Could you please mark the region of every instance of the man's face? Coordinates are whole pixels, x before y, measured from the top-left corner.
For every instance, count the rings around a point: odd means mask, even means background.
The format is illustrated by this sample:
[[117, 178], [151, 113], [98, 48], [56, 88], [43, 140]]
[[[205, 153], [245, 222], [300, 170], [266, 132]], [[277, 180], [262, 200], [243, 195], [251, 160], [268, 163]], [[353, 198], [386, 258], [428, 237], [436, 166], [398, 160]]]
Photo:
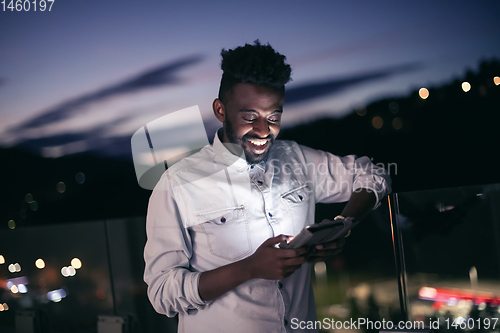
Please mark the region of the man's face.
[[[224, 106], [218, 99], [214, 103], [214, 110], [218, 119], [223, 122], [224, 135], [223, 142], [235, 144], [243, 149], [246, 159], [249, 164], [256, 164], [265, 159], [273, 142], [280, 130], [280, 123], [283, 110], [284, 96], [279, 92], [273, 89], [252, 84], [240, 83], [233, 87], [232, 92], [228, 97]], [[220, 105], [217, 109], [218, 102]]]

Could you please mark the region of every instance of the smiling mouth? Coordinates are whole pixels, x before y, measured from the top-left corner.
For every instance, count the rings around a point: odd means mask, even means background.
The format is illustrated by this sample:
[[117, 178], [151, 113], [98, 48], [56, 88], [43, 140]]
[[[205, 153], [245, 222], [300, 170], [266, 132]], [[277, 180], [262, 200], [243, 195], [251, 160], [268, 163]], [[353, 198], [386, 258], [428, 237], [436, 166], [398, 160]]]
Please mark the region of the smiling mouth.
[[253, 153], [259, 155], [265, 153], [268, 148], [270, 144], [270, 141], [265, 139], [249, 139], [247, 140], [248, 146]]
[[267, 140], [255, 140], [249, 139], [251, 140], [247, 140], [254, 145], [259, 146], [263, 146], [269, 141]]

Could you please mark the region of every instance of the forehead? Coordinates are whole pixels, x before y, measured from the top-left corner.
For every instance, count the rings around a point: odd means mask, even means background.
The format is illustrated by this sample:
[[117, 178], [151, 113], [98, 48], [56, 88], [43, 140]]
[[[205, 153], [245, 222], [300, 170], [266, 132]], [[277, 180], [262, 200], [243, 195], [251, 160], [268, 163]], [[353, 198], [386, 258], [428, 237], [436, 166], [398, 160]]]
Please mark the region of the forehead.
[[282, 110], [284, 101], [284, 96], [281, 92], [274, 89], [253, 84], [243, 83], [238, 83], [232, 88], [232, 92], [227, 102], [229, 108], [240, 110], [250, 110], [270, 112], [277, 110]]

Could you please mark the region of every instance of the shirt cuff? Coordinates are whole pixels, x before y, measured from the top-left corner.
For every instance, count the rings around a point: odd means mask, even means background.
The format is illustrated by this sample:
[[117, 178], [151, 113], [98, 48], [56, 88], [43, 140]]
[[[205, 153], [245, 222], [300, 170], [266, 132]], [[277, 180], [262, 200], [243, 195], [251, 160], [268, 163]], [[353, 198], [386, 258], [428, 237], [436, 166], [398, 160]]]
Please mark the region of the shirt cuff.
[[373, 181], [359, 181], [354, 183], [353, 186], [353, 192], [362, 188], [370, 190], [375, 194], [376, 198], [376, 202], [373, 208], [373, 210], [377, 209], [381, 204], [381, 200], [385, 194], [386, 192], [386, 188], [383, 184], [383, 180], [382, 182], [377, 182], [374, 178]]
[[192, 287], [187, 290], [188, 295], [187, 295], [192, 304], [195, 304], [198, 309], [202, 309], [206, 307], [205, 306], [209, 305], [214, 301], [205, 301], [200, 297], [199, 292], [199, 280], [202, 273], [203, 272], [190, 272], [192, 273], [188, 275], [189, 277], [189, 281], [185, 281]]

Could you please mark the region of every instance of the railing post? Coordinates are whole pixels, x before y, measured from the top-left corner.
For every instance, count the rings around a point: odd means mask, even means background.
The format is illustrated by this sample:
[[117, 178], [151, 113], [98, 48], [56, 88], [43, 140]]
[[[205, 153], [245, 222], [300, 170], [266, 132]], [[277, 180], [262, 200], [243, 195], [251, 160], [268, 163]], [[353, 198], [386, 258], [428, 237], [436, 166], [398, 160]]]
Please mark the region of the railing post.
[[407, 292], [406, 269], [404, 256], [404, 252], [402, 234], [397, 222], [397, 218], [399, 214], [398, 195], [399, 194], [395, 193], [388, 196], [390, 215], [392, 238], [395, 262], [399, 293], [400, 306], [403, 320], [408, 321], [408, 299]]

